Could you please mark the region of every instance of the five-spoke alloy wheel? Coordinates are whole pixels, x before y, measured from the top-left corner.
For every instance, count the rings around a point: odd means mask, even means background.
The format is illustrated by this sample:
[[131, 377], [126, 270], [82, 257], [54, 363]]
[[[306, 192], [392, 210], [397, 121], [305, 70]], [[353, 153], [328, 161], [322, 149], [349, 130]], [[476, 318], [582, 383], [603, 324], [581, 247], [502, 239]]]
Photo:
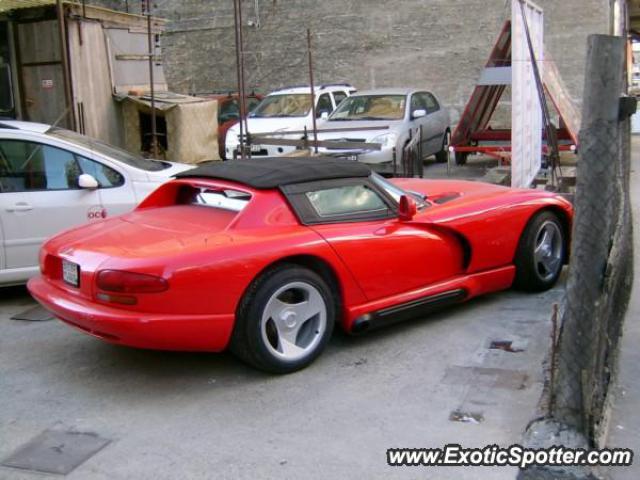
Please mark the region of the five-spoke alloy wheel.
[[541, 291], [551, 288], [556, 282], [562, 270], [566, 254], [566, 241], [563, 227], [556, 214], [550, 211], [543, 211], [534, 216], [527, 225], [520, 239], [515, 259], [516, 273], [514, 285], [524, 290], [535, 291]]
[[336, 306], [331, 291], [322, 277], [311, 270], [295, 265], [283, 264], [266, 272], [255, 281], [246, 293], [238, 309], [236, 323], [230, 346], [232, 351], [244, 361], [263, 370], [276, 373], [287, 373], [303, 368], [313, 361], [322, 351], [331, 335], [335, 321]]

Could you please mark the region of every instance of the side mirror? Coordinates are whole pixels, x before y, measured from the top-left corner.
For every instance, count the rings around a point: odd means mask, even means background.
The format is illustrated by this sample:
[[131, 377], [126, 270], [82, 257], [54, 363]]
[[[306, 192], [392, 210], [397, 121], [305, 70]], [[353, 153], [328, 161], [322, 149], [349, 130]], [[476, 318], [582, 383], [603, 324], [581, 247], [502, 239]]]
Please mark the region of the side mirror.
[[92, 175], [88, 174], [81, 174], [78, 178], [78, 186], [83, 189], [96, 189], [99, 187], [99, 183], [97, 181]]
[[324, 120], [326, 120], [329, 116], [329, 112], [325, 111], [322, 111], [320, 114], [320, 118]]
[[413, 219], [417, 212], [417, 205], [415, 201], [412, 197], [406, 195], [402, 195], [400, 199], [398, 216], [401, 221], [409, 221]]
[[426, 110], [422, 109], [417, 109], [412, 112], [412, 118], [415, 119], [423, 117], [427, 115], [427, 114]]

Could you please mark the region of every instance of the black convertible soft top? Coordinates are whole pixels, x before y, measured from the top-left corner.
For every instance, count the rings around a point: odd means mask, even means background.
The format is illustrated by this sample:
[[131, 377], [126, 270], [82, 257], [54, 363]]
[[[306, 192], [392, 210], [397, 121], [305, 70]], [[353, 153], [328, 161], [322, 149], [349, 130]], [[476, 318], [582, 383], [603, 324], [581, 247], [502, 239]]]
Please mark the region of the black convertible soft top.
[[328, 157], [270, 157], [266, 158], [256, 158], [249, 160], [234, 160], [203, 165], [177, 174], [176, 178], [192, 178], [203, 177], [227, 180], [244, 184], [257, 189], [270, 189], [282, 186], [312, 181], [359, 177], [368, 177], [371, 173], [370, 168], [364, 164], [353, 161]]

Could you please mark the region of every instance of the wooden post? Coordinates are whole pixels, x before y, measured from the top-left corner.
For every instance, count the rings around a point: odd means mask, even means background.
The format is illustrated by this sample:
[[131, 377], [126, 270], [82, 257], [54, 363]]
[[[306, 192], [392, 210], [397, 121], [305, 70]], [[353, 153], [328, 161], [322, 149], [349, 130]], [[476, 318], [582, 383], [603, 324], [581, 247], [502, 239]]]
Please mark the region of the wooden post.
[[602, 356], [603, 326], [607, 316], [604, 310], [610, 292], [605, 291], [605, 278], [611, 245], [616, 229], [615, 224], [620, 206], [618, 202], [618, 163], [622, 161], [619, 142], [622, 126], [619, 120], [620, 100], [624, 85], [623, 76], [625, 57], [625, 42], [623, 38], [604, 35], [591, 35], [588, 40], [588, 48], [578, 166], [572, 247], [565, 305], [557, 353], [558, 371], [554, 377], [552, 414], [554, 418], [588, 436], [593, 436], [594, 421], [592, 407], [598, 403], [597, 399], [604, 385]]

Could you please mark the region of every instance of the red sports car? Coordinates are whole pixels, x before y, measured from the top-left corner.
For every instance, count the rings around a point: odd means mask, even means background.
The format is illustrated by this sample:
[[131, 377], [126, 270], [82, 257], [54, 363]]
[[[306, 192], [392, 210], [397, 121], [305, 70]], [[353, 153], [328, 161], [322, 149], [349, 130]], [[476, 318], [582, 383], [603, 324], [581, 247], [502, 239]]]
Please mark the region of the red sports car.
[[41, 276], [29, 281], [29, 290], [38, 301], [66, 323], [109, 342], [143, 348], [202, 351], [220, 351], [229, 348], [244, 361], [263, 370], [282, 373], [297, 370], [311, 363], [323, 350], [336, 323], [349, 333], [358, 333], [514, 285], [525, 290], [545, 290], [555, 284], [567, 255], [573, 210], [569, 202], [556, 194], [535, 190], [518, 190], [477, 182], [416, 179], [385, 180], [360, 163], [324, 158], [276, 158], [218, 163], [187, 171], [155, 191], [133, 212], [62, 233], [47, 242], [41, 252]]

